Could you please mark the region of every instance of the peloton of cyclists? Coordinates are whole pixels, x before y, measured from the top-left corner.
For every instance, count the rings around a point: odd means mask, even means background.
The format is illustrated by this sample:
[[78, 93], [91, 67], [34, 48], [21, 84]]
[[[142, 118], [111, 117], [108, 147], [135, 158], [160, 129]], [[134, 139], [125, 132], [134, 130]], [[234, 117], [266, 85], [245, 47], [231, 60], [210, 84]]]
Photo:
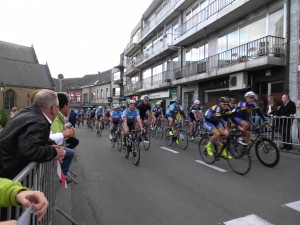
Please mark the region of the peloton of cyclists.
[[156, 106], [153, 107], [152, 112], [152, 117], [154, 125], [154, 128], [157, 124], [157, 119], [160, 118], [162, 119], [164, 116], [163, 110], [161, 106], [161, 102], [157, 101], [159, 102], [156, 102]]
[[110, 134], [110, 140], [114, 139], [113, 138], [112, 134], [114, 130], [118, 125], [119, 124], [120, 124], [122, 117], [122, 115], [121, 108], [119, 104], [115, 104], [117, 105], [114, 105], [114, 109], [111, 111], [110, 116], [110, 122], [111, 120], [110, 126], [110, 130], [109, 128]]
[[130, 131], [135, 129], [135, 127], [136, 121], [138, 126], [137, 129], [143, 129], [142, 121], [140, 117], [140, 115], [135, 105], [136, 104], [135, 100], [129, 100], [128, 103], [128, 108], [124, 110], [122, 114], [123, 124], [123, 134], [122, 143], [125, 148], [126, 143], [125, 142], [125, 137], [127, 137], [128, 136]]
[[199, 100], [195, 100], [193, 105], [191, 107], [188, 113], [190, 121], [190, 129], [189, 133], [191, 138], [191, 140], [193, 140], [195, 139], [194, 134], [194, 123], [197, 121], [204, 120], [204, 119], [201, 108], [200, 107], [200, 102]]

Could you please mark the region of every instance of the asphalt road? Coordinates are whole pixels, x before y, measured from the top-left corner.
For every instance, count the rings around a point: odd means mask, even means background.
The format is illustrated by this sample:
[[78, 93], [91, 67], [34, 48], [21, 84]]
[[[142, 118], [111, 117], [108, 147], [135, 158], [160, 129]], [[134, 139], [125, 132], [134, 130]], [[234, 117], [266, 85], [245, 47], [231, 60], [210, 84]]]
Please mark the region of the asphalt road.
[[[77, 175], [78, 184], [72, 183], [67, 190], [62, 190], [56, 204], [71, 215], [79, 224], [86, 225], [195, 225], [213, 225], [222, 224], [233, 225], [237, 224], [258, 225], [262, 224], [289, 225], [300, 225], [300, 219], [300, 189], [300, 154], [281, 152], [280, 164], [274, 168], [267, 168], [260, 164], [256, 157], [252, 157], [252, 169], [246, 176], [235, 175], [230, 169], [225, 160], [221, 160], [213, 164], [218, 168], [212, 168], [195, 161], [200, 159], [196, 143], [189, 143], [187, 150], [167, 146], [164, 140], [152, 139], [150, 151], [145, 151], [141, 145], [141, 159], [139, 167], [134, 166], [131, 160], [123, 157], [122, 153], [111, 147], [107, 129], [101, 138], [97, 137], [95, 133], [82, 126], [77, 131], [77, 136], [80, 141], [80, 145], [76, 150], [78, 159], [72, 163], [72, 169]], [[71, 224], [63, 216], [58, 215], [55, 224]]]

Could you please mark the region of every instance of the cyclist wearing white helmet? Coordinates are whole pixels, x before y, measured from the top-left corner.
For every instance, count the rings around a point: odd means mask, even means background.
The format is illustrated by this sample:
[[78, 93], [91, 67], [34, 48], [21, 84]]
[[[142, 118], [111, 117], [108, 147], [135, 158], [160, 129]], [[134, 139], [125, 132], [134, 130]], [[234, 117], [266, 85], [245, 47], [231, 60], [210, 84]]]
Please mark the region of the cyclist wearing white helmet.
[[123, 111], [122, 115], [123, 123], [123, 134], [122, 143], [125, 148], [125, 137], [128, 136], [130, 130], [136, 129], [135, 128], [136, 121], [138, 124], [138, 128], [142, 129], [143, 128], [142, 123], [139, 112], [138, 111], [135, 106], [135, 100], [129, 100], [128, 103], [129, 107]]
[[121, 123], [122, 115], [121, 108], [119, 104], [115, 104], [113, 109], [110, 114], [110, 130], [109, 128], [110, 132], [110, 140], [112, 140], [112, 134], [114, 130], [117, 126], [117, 125]]
[[137, 107], [137, 108], [139, 111], [140, 116], [142, 121], [145, 126], [145, 132], [147, 132], [149, 127], [149, 122], [151, 125], [152, 121], [151, 106], [149, 102], [149, 97], [150, 96], [146, 95], [143, 97], [143, 101], [138, 104]]
[[250, 137], [251, 133], [249, 129], [250, 125], [249, 122], [253, 123], [252, 119], [251, 118], [251, 112], [255, 112], [259, 115], [263, 122], [264, 120], [265, 122], [265, 126], [269, 128], [268, 119], [264, 115], [257, 104], [255, 102], [255, 93], [253, 91], [249, 91], [244, 94], [245, 99], [244, 100], [239, 102], [232, 111], [232, 115], [233, 115], [235, 120], [242, 130], [245, 131], [245, 138], [246, 144], [242, 138], [239, 139], [239, 143], [243, 145], [250, 145], [253, 143], [250, 141]]
[[157, 119], [160, 118], [160, 119], [164, 118], [164, 115], [163, 110], [161, 106], [161, 102], [157, 101], [159, 102], [156, 102], [156, 106], [154, 106], [152, 110], [153, 126], [155, 127], [157, 124]]
[[104, 115], [104, 111], [102, 106], [99, 106], [95, 113], [95, 123], [97, 131], [97, 135], [100, 131], [99, 130], [99, 122], [101, 121], [103, 128], [102, 126], [102, 130], [104, 127], [104, 123], [102, 119], [103, 119]]
[[191, 140], [194, 140], [194, 122], [202, 120], [203, 122], [204, 118], [204, 115], [203, 117], [202, 111], [200, 107], [200, 102], [199, 100], [195, 100], [193, 105], [191, 106], [189, 111], [188, 113], [190, 121], [190, 130], [189, 132]]

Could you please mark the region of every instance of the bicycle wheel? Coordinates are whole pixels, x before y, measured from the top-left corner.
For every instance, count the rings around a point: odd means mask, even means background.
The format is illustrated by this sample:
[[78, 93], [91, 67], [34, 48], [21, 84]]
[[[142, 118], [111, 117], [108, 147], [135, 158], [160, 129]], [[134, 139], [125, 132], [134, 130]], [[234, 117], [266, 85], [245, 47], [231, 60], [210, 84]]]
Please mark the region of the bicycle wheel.
[[167, 145], [170, 146], [173, 144], [173, 139], [174, 135], [169, 133], [172, 132], [170, 128], [167, 128], [165, 131], [165, 137]]
[[216, 158], [213, 154], [212, 156], [208, 154], [206, 147], [206, 146], [209, 141], [209, 137], [204, 137], [200, 139], [198, 146], [199, 153], [202, 160], [206, 163], [211, 165], [212, 164], [216, 161]]
[[237, 157], [235, 157], [230, 150], [224, 150], [228, 153], [227, 154], [228, 157], [226, 158], [229, 166], [232, 170], [234, 172], [239, 175], [245, 175], [250, 171], [251, 167], [251, 159], [248, 153], [242, 154], [241, 156]]
[[279, 162], [280, 158], [280, 155], [279, 150], [276, 144], [271, 140], [267, 138], [261, 137], [263, 138], [258, 139], [256, 143], [255, 149], [256, 155], [258, 159], [264, 166], [269, 167], [271, 168], [276, 166]]
[[143, 139], [143, 145], [145, 150], [148, 151], [150, 147], [150, 132], [148, 131], [147, 133], [143, 133], [142, 137]]
[[162, 127], [160, 126], [158, 126], [156, 130], [157, 137], [160, 139], [163, 139], [164, 132]]
[[178, 131], [177, 138], [175, 141], [175, 144], [178, 140], [178, 145], [182, 150], [186, 150], [186, 149], [188, 146], [188, 136], [186, 132], [187, 131], [182, 130], [180, 131]]
[[133, 164], [136, 166], [138, 166], [140, 161], [140, 151], [139, 142], [140, 144], [139, 140], [135, 140], [133, 143], [132, 148], [132, 156]]
[[116, 136], [114, 131], [112, 134], [113, 138], [111, 140], [110, 138], [111, 145], [114, 149], [116, 141]]
[[117, 142], [117, 147], [118, 151], [121, 151], [122, 149], [122, 143], [121, 136], [119, 132], [118, 131], [115, 135], [115, 142]]

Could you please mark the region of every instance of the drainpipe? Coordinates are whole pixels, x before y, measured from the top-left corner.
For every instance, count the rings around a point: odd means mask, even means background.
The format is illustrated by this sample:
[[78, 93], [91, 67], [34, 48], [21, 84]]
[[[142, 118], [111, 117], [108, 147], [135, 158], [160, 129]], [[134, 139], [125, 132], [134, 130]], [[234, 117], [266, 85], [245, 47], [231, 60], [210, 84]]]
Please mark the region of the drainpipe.
[[289, 94], [289, 82], [290, 64], [290, 26], [291, 18], [290, 20], [291, 12], [291, 0], [287, 0], [287, 23], [286, 40], [286, 72], [284, 82], [285, 83], [284, 88], [284, 92]]

